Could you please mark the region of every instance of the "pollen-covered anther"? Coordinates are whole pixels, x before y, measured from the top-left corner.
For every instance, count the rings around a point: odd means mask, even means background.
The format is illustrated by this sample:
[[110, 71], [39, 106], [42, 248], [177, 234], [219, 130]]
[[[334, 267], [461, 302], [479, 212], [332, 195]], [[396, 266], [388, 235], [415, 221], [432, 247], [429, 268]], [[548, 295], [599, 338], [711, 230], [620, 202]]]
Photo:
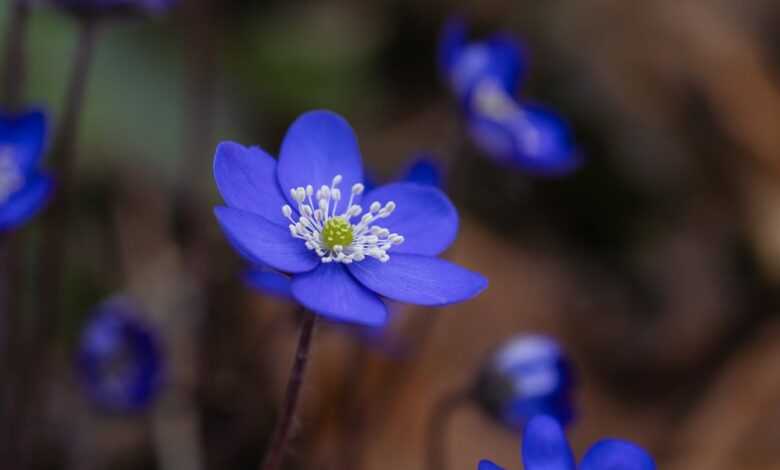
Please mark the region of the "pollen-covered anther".
[[[394, 246], [403, 243], [404, 237], [372, 223], [380, 219], [389, 217], [396, 208], [395, 202], [390, 201], [383, 205], [376, 201], [371, 203], [368, 212], [363, 213], [363, 208], [354, 202], [355, 196], [361, 195], [365, 189], [364, 184], [358, 183], [352, 186], [349, 199], [343, 211], [339, 213], [339, 205], [342, 198], [342, 193], [338, 186], [343, 180], [342, 175], [335, 175], [330, 186], [323, 185], [315, 192], [312, 185], [290, 189], [291, 198], [297, 203], [297, 213], [288, 205], [282, 206], [282, 213], [290, 222], [289, 228], [292, 236], [304, 240], [306, 248], [315, 251], [323, 263], [338, 262], [347, 264], [361, 261], [370, 256], [385, 263], [391, 257], [386, 253]], [[352, 218], [361, 217], [356, 224], [352, 224]]]

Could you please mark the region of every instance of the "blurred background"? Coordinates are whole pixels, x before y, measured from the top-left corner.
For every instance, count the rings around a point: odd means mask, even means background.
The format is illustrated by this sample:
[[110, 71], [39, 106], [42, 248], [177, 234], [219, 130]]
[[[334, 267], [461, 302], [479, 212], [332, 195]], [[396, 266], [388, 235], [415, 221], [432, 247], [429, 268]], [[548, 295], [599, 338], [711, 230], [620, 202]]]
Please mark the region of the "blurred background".
[[[306, 109], [329, 108], [345, 116], [357, 131], [366, 165], [378, 181], [392, 179], [416, 151], [432, 151], [446, 172], [446, 189], [461, 213], [461, 234], [447, 257], [490, 278], [490, 288], [473, 301], [441, 310], [399, 306], [381, 339], [324, 322], [318, 328], [299, 421], [286, 469], [425, 469], [426, 427], [438, 400], [470, 384], [487, 354], [505, 339], [527, 331], [555, 337], [570, 355], [576, 372], [575, 419], [568, 432], [578, 456], [597, 438], [611, 436], [633, 440], [651, 451], [663, 469], [697, 470], [780, 468], [780, 324], [777, 320], [780, 242], [780, 4], [769, 0], [627, 1], [606, 0], [508, 1], [320, 1], [182, 0], [170, 14], [150, 19], [113, 20], [102, 24], [87, 92], [68, 226], [63, 306], [44, 319], [30, 313], [47, 293], [36, 289], [35, 267], [41, 224], [33, 222], [14, 235], [13, 305], [7, 381], [32, 373], [41, 384], [33, 395], [12, 392], [4, 408], [26, 412], [4, 423], [5, 442], [34, 469], [256, 469], [267, 445], [292, 360], [300, 317], [293, 303], [249, 289], [241, 279], [245, 264], [226, 242], [211, 212], [220, 201], [211, 171], [214, 148], [222, 139], [260, 146], [275, 155], [287, 126]], [[458, 112], [436, 67], [436, 43], [442, 23], [454, 12], [468, 19], [477, 35], [504, 29], [526, 43], [531, 69], [521, 93], [526, 99], [545, 103], [566, 118], [586, 159], [582, 169], [565, 178], [541, 179], [497, 167], [461, 136]], [[163, 347], [162, 386], [151, 406], [130, 412], [107, 412], [91, 401], [78, 377], [76, 350], [93, 307], [118, 292], [134, 297]], [[73, 20], [52, 8], [39, 8], [30, 17], [27, 102], [48, 106], [56, 126], [78, 30]], [[450, 470], [474, 469], [482, 457], [519, 469], [517, 436], [474, 407], [458, 408], [444, 430]], [[48, 359], [30, 369], [29, 359], [40, 349]], [[18, 468], [6, 459], [1, 468]]]

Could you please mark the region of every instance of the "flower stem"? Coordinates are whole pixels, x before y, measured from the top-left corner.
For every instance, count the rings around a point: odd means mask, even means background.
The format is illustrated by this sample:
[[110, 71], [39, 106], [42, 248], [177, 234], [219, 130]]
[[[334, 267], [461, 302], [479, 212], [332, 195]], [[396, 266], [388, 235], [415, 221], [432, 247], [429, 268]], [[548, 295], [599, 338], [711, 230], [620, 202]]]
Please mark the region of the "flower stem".
[[282, 414], [275, 427], [270, 448], [261, 467], [261, 470], [277, 470], [281, 463], [290, 438], [290, 433], [295, 416], [309, 354], [313, 332], [316, 321], [316, 314], [309, 312], [305, 312], [294, 362], [285, 395]]
[[426, 469], [447, 470], [448, 466], [447, 459], [446, 433], [449, 422], [455, 411], [468, 400], [471, 395], [471, 389], [459, 389], [443, 396], [436, 402], [427, 426], [426, 435]]
[[19, 106], [22, 100], [23, 84], [25, 77], [25, 65], [24, 54], [29, 8], [25, 0], [15, 0], [10, 2], [9, 22], [7, 32], [5, 54], [5, 67], [2, 86], [2, 94], [3, 104], [9, 109], [14, 109]]
[[73, 183], [73, 176], [76, 159], [76, 149], [89, 72], [93, 61], [97, 30], [97, 20], [93, 18], [79, 19], [79, 36], [60, 125], [51, 152], [51, 157], [61, 194], [50, 209], [44, 229], [41, 251], [41, 292], [45, 293], [41, 298], [38, 321], [46, 317], [47, 331], [54, 333], [57, 329], [56, 319], [59, 313], [67, 245], [66, 238], [71, 196], [74, 192]]

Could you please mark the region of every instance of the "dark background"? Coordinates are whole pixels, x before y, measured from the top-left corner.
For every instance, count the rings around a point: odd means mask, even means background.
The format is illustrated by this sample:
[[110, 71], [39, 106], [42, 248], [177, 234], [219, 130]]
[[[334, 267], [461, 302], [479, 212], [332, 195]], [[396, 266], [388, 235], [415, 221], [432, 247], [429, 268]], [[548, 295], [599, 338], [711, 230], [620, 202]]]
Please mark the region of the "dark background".
[[[319, 328], [289, 468], [344, 470], [362, 452], [362, 470], [423, 469], [424, 429], [435, 401], [470, 381], [486, 353], [507, 337], [520, 332], [543, 332], [558, 337], [578, 367], [577, 418], [569, 433], [578, 456], [599, 436], [630, 438], [653, 452], [661, 469], [697, 470], [780, 468], [780, 327], [776, 315], [780, 252], [780, 4], [767, 0], [653, 0], [283, 2], [182, 0], [179, 8], [163, 18], [112, 21], [103, 25], [87, 95], [68, 245], [66, 307], [56, 315], [53, 341], [35, 346], [51, 352], [52, 360], [40, 373], [47, 382], [24, 446], [40, 468], [141, 469], [256, 468], [261, 458], [291, 362], [298, 319], [293, 305], [255, 293], [240, 283], [243, 264], [221, 235], [210, 208], [220, 202], [210, 171], [214, 148], [220, 140], [234, 140], [276, 153], [286, 127], [304, 110], [327, 107], [345, 116], [357, 130], [367, 167], [380, 179], [393, 177], [415, 151], [434, 151], [448, 173], [448, 191], [461, 211], [461, 233], [448, 257], [489, 277], [491, 287], [476, 300], [443, 310], [399, 306], [387, 336], [412, 352], [400, 359], [331, 324]], [[477, 35], [504, 29], [526, 42], [531, 70], [520, 94], [557, 109], [571, 124], [587, 161], [581, 171], [560, 180], [541, 180], [495, 167], [459, 136], [459, 117], [435, 68], [436, 38], [444, 19], [458, 12], [471, 22]], [[138, 297], [166, 342], [168, 380], [159, 400], [145, 413], [118, 416], [102, 413], [86, 400], [74, 376], [73, 350], [91, 307], [118, 291]], [[57, 11], [41, 8], [32, 12], [29, 48], [29, 102], [51, 106], [55, 125], [75, 41], [75, 23]], [[482, 457], [519, 469], [518, 438], [470, 406], [455, 414], [446, 435], [452, 470], [474, 469]], [[26, 262], [18, 272], [22, 313], [41, 296], [31, 275], [39, 229], [33, 222], [14, 238]], [[34, 321], [22, 314], [22, 332]]]

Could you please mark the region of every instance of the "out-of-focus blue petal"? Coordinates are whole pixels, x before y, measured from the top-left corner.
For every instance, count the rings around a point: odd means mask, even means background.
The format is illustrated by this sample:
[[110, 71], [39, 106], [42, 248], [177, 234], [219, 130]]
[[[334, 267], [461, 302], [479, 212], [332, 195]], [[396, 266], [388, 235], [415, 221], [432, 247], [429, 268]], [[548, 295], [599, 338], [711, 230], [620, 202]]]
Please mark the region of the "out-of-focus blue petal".
[[655, 470], [656, 466], [651, 456], [641, 448], [629, 442], [616, 439], [606, 439], [598, 442], [586, 453], [580, 465], [580, 470]]
[[112, 299], [98, 307], [93, 317], [83, 331], [79, 345], [78, 361], [79, 373], [90, 397], [100, 406], [109, 411], [133, 411], [142, 409], [151, 403], [158, 394], [162, 381], [162, 354], [158, 339], [150, 328], [144, 324], [128, 301], [120, 297]]
[[440, 166], [436, 161], [426, 154], [422, 154], [415, 157], [408, 166], [404, 170], [398, 180], [403, 181], [433, 186], [438, 188], [442, 188], [442, 178]]
[[498, 163], [539, 175], [548, 176], [567, 174], [577, 169], [581, 163], [581, 157], [574, 144], [570, 129], [564, 121], [554, 113], [542, 107], [534, 105], [520, 105], [502, 91], [492, 86], [487, 82], [483, 82], [473, 99], [480, 102], [473, 106], [469, 121], [469, 133], [478, 147]]
[[292, 299], [291, 286], [291, 279], [285, 275], [264, 267], [254, 267], [247, 270], [244, 274], [243, 278], [247, 284], [263, 293], [273, 295], [285, 299]]
[[438, 60], [440, 71], [445, 77], [449, 77], [452, 68], [460, 56], [467, 40], [467, 32], [465, 23], [462, 18], [454, 17], [447, 20], [442, 28], [438, 44]]
[[477, 295], [487, 287], [487, 281], [483, 276], [441, 259], [425, 256], [394, 253], [391, 249], [389, 262], [384, 263], [370, 257], [360, 262], [347, 265], [349, 270], [364, 286], [385, 297], [407, 303], [429, 306], [440, 306], [467, 300]]
[[537, 415], [526, 424], [522, 445], [522, 457], [524, 470], [575, 470], [575, 462], [563, 429], [559, 423], [552, 417], [544, 415]]
[[572, 418], [573, 414], [571, 397], [573, 385], [571, 366], [560, 346], [551, 338], [539, 335], [521, 335], [512, 338], [501, 345], [499, 349], [491, 355], [481, 369], [477, 384], [477, 401], [487, 413], [509, 428], [520, 431], [533, 416], [540, 414], [550, 415], [563, 425], [567, 424]]
[[159, 14], [171, 8], [177, 3], [176, 0], [52, 0], [53, 3], [76, 14], [89, 15], [102, 15], [119, 14], [138, 13]]
[[17, 227], [25, 222], [38, 213], [48, 202], [54, 186], [52, 179], [47, 175], [41, 174], [28, 177], [23, 188], [10, 196], [7, 202], [0, 204], [0, 231], [10, 230]]
[[315, 270], [307, 273], [294, 276], [292, 280], [292, 293], [296, 300], [309, 309], [317, 313], [335, 320], [372, 326], [379, 326], [386, 323], [388, 314], [386, 306], [376, 295], [357, 282], [347, 271], [341, 263], [323, 263]]
[[217, 186], [223, 198], [228, 206], [259, 214], [269, 221], [286, 227], [289, 223], [280, 210], [287, 202], [278, 187], [276, 172], [277, 163], [270, 155], [258, 148], [248, 148], [233, 142], [222, 142], [217, 148], [214, 160], [214, 174]]
[[446, 70], [448, 79], [456, 97], [468, 106], [468, 98], [474, 87], [481, 80], [488, 78], [496, 80], [507, 93], [514, 94], [517, 89], [524, 74], [527, 60], [523, 49], [517, 41], [505, 34], [497, 34], [484, 41], [465, 43], [465, 30], [461, 31], [453, 28], [452, 32], [445, 31], [440, 47], [440, 55], [444, 55], [446, 50], [448, 59]]
[[47, 129], [47, 122], [46, 115], [41, 109], [34, 109], [22, 114], [16, 114], [0, 113], [0, 151], [4, 151], [4, 148], [8, 148], [24, 174], [34, 170], [41, 158], [46, 143]]
[[289, 193], [289, 189], [312, 185], [315, 191], [324, 185], [331, 186], [333, 178], [337, 175], [342, 175], [343, 179], [340, 187], [348, 199], [349, 192], [355, 183], [362, 183], [363, 175], [362, 161], [355, 133], [347, 121], [341, 116], [330, 111], [319, 110], [304, 113], [289, 128], [282, 144], [277, 173], [280, 189], [294, 207], [298, 206]]
[[478, 470], [503, 470], [503, 468], [497, 465], [490, 461], [486, 460], [481, 460], [483, 461], [480, 461], [478, 466]]
[[266, 219], [259, 215], [239, 209], [224, 207], [216, 207], [214, 212], [224, 231], [239, 252], [255, 264], [264, 264], [284, 272], [297, 273], [309, 271], [315, 268], [320, 261], [314, 252], [307, 249], [303, 241], [292, 237], [288, 228], [270, 222]]
[[382, 186], [364, 196], [367, 203], [377, 201], [383, 205], [390, 201], [396, 202], [396, 208], [390, 216], [377, 222], [381, 226], [404, 237], [404, 242], [391, 248], [391, 253], [406, 253], [432, 256], [440, 253], [450, 246], [456, 237], [458, 228], [458, 215], [456, 209], [445, 194], [435, 187], [413, 183], [400, 182]]

